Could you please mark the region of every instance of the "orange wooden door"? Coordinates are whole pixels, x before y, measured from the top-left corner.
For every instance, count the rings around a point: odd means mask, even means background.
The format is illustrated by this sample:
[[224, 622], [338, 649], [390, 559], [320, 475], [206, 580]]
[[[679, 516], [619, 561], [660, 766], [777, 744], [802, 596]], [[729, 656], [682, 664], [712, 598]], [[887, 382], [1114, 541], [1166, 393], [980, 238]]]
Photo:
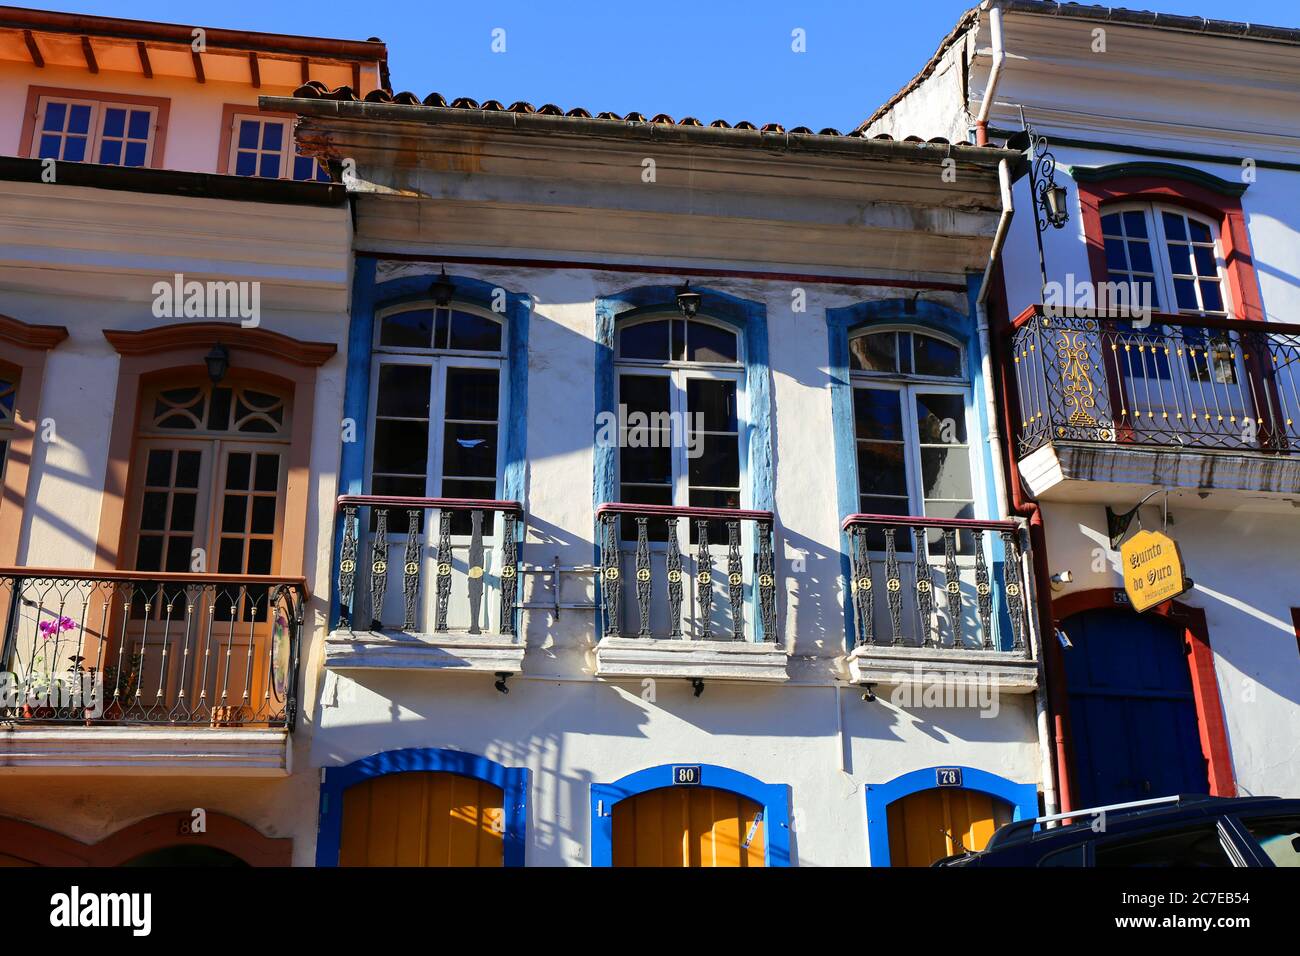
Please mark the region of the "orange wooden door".
[[746, 798], [727, 791], [703, 787], [671, 787], [645, 792], [617, 803], [613, 809], [613, 865], [635, 867], [761, 867], [765, 865], [765, 823], [760, 805]]
[[977, 791], [949, 788], [918, 791], [890, 804], [887, 811], [891, 865], [925, 867], [944, 857], [968, 850], [982, 850], [995, 830], [1012, 819], [1012, 808], [1006, 802]]
[[373, 778], [346, 789], [343, 795], [343, 819], [339, 866], [489, 867], [503, 866], [503, 792], [499, 787], [471, 778], [444, 772], [401, 772]]

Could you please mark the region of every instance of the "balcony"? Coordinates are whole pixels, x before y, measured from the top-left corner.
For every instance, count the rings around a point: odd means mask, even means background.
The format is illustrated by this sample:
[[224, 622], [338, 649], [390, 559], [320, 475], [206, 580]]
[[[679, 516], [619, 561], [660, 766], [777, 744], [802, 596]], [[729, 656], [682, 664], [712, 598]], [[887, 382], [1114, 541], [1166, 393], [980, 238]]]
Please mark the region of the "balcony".
[[1029, 605], [1031, 564], [1023, 531], [1017, 522], [854, 514], [842, 523], [848, 541], [850, 574], [849, 590], [854, 632], [848, 662], [851, 679], [857, 684], [910, 685], [933, 684], [963, 685], [986, 684], [1007, 693], [1030, 693], [1038, 683]]
[[778, 640], [772, 512], [612, 503], [597, 508], [599, 548], [599, 603], [596, 675], [608, 678], [675, 677], [693, 679], [787, 680], [785, 652]]
[[1055, 314], [1035, 305], [1017, 317], [1009, 339], [1018, 408], [1014, 413], [1021, 473], [1033, 495], [1049, 499], [1109, 501], [1114, 490], [1087, 483], [1290, 495], [1300, 490], [1300, 457], [1292, 453], [1300, 441], [1300, 326], [1154, 313], [1148, 326], [1138, 329], [1131, 321], [1085, 313]]
[[288, 732], [293, 729], [298, 705], [298, 673], [305, 583], [301, 578], [23, 568], [0, 568], [0, 609], [4, 622], [0, 706], [0, 769], [9, 771], [127, 773], [286, 774], [289, 770]]
[[337, 613], [326, 642], [326, 666], [337, 669], [409, 668], [516, 674], [521, 668], [525, 647], [518, 633], [519, 544], [523, 533], [522, 506], [516, 501], [372, 496], [340, 496], [337, 517], [343, 526], [335, 596]]

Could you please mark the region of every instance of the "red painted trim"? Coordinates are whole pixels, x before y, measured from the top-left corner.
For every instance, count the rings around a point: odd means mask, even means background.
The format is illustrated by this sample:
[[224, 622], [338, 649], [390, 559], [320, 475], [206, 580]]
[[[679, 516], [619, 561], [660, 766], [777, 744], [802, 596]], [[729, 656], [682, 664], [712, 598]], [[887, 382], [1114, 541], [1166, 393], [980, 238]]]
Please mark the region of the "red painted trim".
[[460, 256], [437, 256], [424, 254], [355, 250], [355, 256], [380, 260], [508, 266], [520, 268], [565, 269], [670, 275], [680, 277], [729, 277], [867, 287], [902, 288], [967, 293], [965, 284], [913, 280], [725, 269], [704, 269], [693, 266], [667, 266], [627, 263], [610, 263], [579, 260], [562, 260], [504, 257]]
[[119, 866], [143, 854], [162, 849], [190, 844], [212, 847], [231, 853], [252, 866], [289, 866], [292, 861], [292, 839], [267, 837], [248, 824], [233, 817], [213, 811], [206, 812], [206, 832], [195, 834], [188, 833], [191, 811], [183, 810], [155, 815], [119, 830], [98, 843], [86, 844], [48, 829], [24, 821], [0, 817], [0, 852], [39, 866]]
[[1015, 521], [995, 521], [976, 519], [950, 519], [930, 518], [919, 516], [905, 516], [874, 514], [851, 514], [842, 521], [842, 530], [846, 530], [853, 525], [907, 525], [916, 527], [1006, 531], [1015, 531], [1020, 527]]
[[[174, 324], [139, 330], [106, 329], [102, 333], [120, 356], [145, 356], [170, 353], [190, 349], [208, 349], [220, 342], [231, 349], [260, 354], [305, 368], [318, 368], [335, 355], [337, 347], [334, 343], [305, 341], [263, 328], [249, 328], [222, 322], [195, 322]], [[237, 364], [232, 356], [232, 365]]]
[[96, 101], [102, 105], [135, 105], [155, 108], [155, 127], [148, 168], [163, 169], [171, 99], [105, 91], [95, 91], [30, 85], [24, 112], [18, 155], [31, 158], [39, 101], [42, 96]]
[[1213, 219], [1218, 225], [1233, 310], [1239, 319], [1261, 322], [1265, 319], [1245, 217], [1239, 198], [1223, 195], [1198, 184], [1179, 180], [1144, 177], [1121, 177], [1098, 182], [1077, 182], [1090, 268], [1095, 282], [1106, 281], [1107, 272], [1101, 223], [1101, 207], [1110, 203], [1137, 201], [1159, 202], [1187, 208]]
[[769, 522], [773, 521], [773, 513], [769, 511], [660, 505], [617, 503], [604, 503], [596, 509], [596, 517], [608, 514], [652, 515], [657, 516], [725, 520], [751, 520]]
[[467, 510], [485, 510], [521, 513], [523, 509], [520, 502], [511, 500], [468, 499], [363, 495], [342, 495], [337, 498], [337, 506], [352, 505], [422, 509]]
[[[1237, 790], [1206, 616], [1202, 609], [1189, 606], [1172, 599], [1145, 612], [1162, 617], [1183, 628], [1186, 645], [1189, 651], [1188, 662], [1197, 713], [1202, 752], [1207, 762], [1210, 792], [1214, 796], [1236, 796]], [[1056, 624], [1075, 614], [1098, 609], [1123, 609], [1127, 606], [1116, 598], [1124, 593], [1123, 588], [1095, 588], [1062, 596], [1052, 601], [1052, 613]]]

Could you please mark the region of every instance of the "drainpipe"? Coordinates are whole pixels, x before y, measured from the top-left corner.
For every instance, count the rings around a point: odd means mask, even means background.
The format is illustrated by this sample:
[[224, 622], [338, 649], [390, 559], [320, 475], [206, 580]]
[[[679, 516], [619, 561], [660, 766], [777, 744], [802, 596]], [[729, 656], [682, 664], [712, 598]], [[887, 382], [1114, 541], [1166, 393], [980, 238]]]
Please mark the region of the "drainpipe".
[[976, 123], [976, 146], [988, 146], [987, 128], [990, 111], [995, 98], [996, 87], [1000, 76], [1005, 58], [1002, 25], [1002, 8], [995, 3], [988, 6], [993, 62]]
[[[1064, 667], [1059, 643], [1055, 638], [1055, 631], [1045, 531], [1040, 506], [1024, 494], [1017, 462], [1008, 441], [1003, 447], [1003, 460], [1010, 480], [1008, 488], [1013, 513], [1028, 519], [1033, 559], [1044, 672], [1051, 723], [1052, 748], [1056, 769], [1056, 794], [1060, 804], [1057, 812], [1069, 812], [1074, 806], [1067, 741], [1069, 737]], [[1004, 433], [1011, 436], [1013, 427], [1010, 399], [1012, 394], [1009, 369], [1005, 354], [1011, 337], [1009, 324], [1000, 333], [998, 350], [994, 353], [1003, 400], [1001, 406]], [[1042, 709], [1040, 692], [1040, 739], [1047, 737], [1045, 725], [1047, 715]]]
[[[988, 430], [987, 438], [995, 464], [993, 476], [997, 501], [1009, 502], [1008, 489], [1002, 465], [1004, 461], [1002, 434], [1000, 429], [993, 370], [993, 356], [986, 300], [991, 287], [991, 280], [1001, 254], [1014, 213], [1014, 204], [1009, 161], [1001, 160], [998, 169], [1002, 208], [976, 301], [977, 332], [980, 345]], [[1046, 680], [1043, 672], [1044, 648], [1051, 639], [1050, 613], [1045, 620], [1049, 627], [1044, 629], [1042, 616], [1038, 628], [1040, 644], [1039, 653], [1040, 687], [1035, 693], [1036, 725], [1044, 793], [1044, 810], [1047, 815], [1058, 813], [1057, 794], [1053, 770], [1048, 706], [1045, 694]], [[1035, 557], [1034, 575], [1039, 605], [1045, 599], [1050, 603], [1050, 587], [1045, 591], [1041, 583], [1049, 580], [1043, 566], [1038, 565], [1039, 545], [1035, 543], [1033, 549]], [[1006, 434], [1011, 434], [1008, 422]]]

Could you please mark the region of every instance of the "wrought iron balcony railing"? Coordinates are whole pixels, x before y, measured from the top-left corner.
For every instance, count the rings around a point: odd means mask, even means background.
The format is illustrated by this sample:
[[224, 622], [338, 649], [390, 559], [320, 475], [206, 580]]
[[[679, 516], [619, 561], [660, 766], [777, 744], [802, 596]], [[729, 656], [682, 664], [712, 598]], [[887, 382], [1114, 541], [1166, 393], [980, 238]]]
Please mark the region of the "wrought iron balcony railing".
[[1, 719], [20, 722], [232, 727], [294, 727], [305, 583], [301, 578], [207, 574], [49, 569], [0, 567], [0, 613], [4, 619]]
[[1153, 313], [1149, 325], [1082, 312], [1064, 314], [1035, 305], [1017, 317], [1010, 337], [1019, 408], [1018, 451], [1022, 457], [1054, 441], [1133, 444], [1241, 451], [1289, 452], [1300, 440], [1300, 326]]
[[1029, 656], [1027, 605], [1027, 554], [1017, 522], [854, 514], [842, 522], [849, 541], [850, 587], [856, 647], [880, 645], [955, 649], [973, 651], [1019, 651]]
[[[777, 641], [776, 602], [772, 512], [761, 511], [616, 503], [608, 503], [597, 508], [600, 560], [601, 634], [606, 637], [627, 637], [730, 641]], [[682, 547], [681, 523], [686, 525], [686, 551]]]
[[[338, 630], [399, 630], [413, 633], [516, 634], [519, 597], [519, 537], [523, 528], [521, 504], [517, 501], [348, 495], [337, 498], [343, 529], [337, 582]], [[392, 576], [400, 579], [399, 587], [390, 587]]]

